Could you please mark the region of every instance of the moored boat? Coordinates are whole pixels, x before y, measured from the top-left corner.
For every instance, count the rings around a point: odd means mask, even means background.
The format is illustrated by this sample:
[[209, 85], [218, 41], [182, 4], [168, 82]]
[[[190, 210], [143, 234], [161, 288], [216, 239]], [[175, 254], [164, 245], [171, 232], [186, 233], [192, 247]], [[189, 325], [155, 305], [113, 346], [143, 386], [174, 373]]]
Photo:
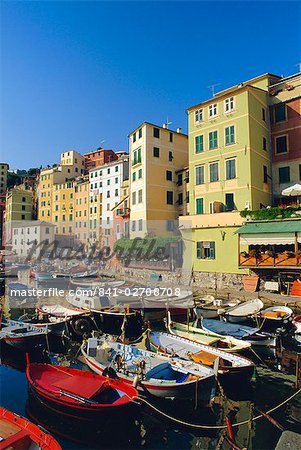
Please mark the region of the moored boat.
[[236, 354], [228, 353], [222, 350], [198, 343], [182, 337], [173, 335], [165, 332], [157, 332], [149, 331], [148, 338], [151, 350], [165, 353], [182, 358], [186, 360], [197, 362], [210, 367], [213, 367], [215, 361], [218, 359], [218, 373], [222, 378], [226, 377], [233, 382], [236, 381], [249, 381], [254, 371], [254, 364], [248, 359]]
[[27, 361], [26, 375], [31, 389], [45, 405], [54, 409], [65, 415], [92, 420], [104, 414], [106, 415], [111, 412], [122, 409], [127, 410], [138, 397], [138, 392], [133, 386], [129, 386], [121, 381], [80, 370], [67, 367], [54, 365], [37, 363], [33, 364]]
[[231, 336], [241, 340], [244, 342], [248, 342], [252, 345], [255, 345], [275, 347], [276, 346], [277, 336], [271, 333], [263, 332], [257, 327], [251, 327], [244, 325], [232, 323], [214, 319], [204, 319], [201, 321], [201, 325], [204, 330], [214, 334], [217, 336]]
[[61, 450], [61, 446], [59, 444], [51, 435], [47, 433], [40, 427], [32, 423], [26, 419], [0, 406], [0, 437], [1, 435], [0, 446], [0, 450], [10, 450], [14, 449], [23, 450]]
[[127, 384], [137, 383], [137, 389], [142, 393], [151, 395], [162, 398], [195, 399], [196, 395], [200, 403], [207, 404], [211, 401], [215, 393], [215, 375], [213, 369], [196, 363], [160, 355], [150, 351], [140, 349], [133, 345], [131, 346], [114, 341], [106, 336], [101, 339], [91, 338], [81, 346], [81, 350], [86, 364], [95, 372], [99, 374], [103, 374], [105, 370], [114, 370], [120, 379]]
[[216, 299], [212, 296], [207, 296], [202, 299], [200, 303], [196, 304], [194, 310], [195, 314], [198, 319], [205, 318], [217, 318], [220, 314], [224, 314], [228, 308], [238, 305], [239, 301], [224, 300], [220, 299]]
[[253, 316], [258, 313], [262, 310], [264, 306], [263, 302], [259, 299], [253, 299], [246, 302], [240, 303], [240, 304], [228, 309], [223, 315], [225, 319], [229, 322], [236, 323], [242, 323], [247, 321]]
[[185, 324], [171, 321], [170, 313], [168, 311], [167, 317], [167, 321], [166, 325], [167, 329], [171, 334], [182, 337], [186, 338], [195, 342], [211, 346], [211, 347], [218, 348], [224, 351], [233, 353], [245, 350], [251, 347], [250, 343], [242, 341], [231, 336], [224, 336], [218, 335], [192, 325], [193, 324]]
[[272, 306], [261, 311], [254, 316], [260, 318], [263, 320], [263, 325], [266, 324], [270, 324], [279, 327], [289, 322], [293, 315], [293, 312], [291, 308], [284, 306]]
[[35, 326], [28, 323], [11, 320], [6, 320], [1, 323], [0, 340], [9, 345], [20, 349], [29, 351], [39, 345], [46, 345], [46, 338], [49, 331], [47, 327], [40, 328]]

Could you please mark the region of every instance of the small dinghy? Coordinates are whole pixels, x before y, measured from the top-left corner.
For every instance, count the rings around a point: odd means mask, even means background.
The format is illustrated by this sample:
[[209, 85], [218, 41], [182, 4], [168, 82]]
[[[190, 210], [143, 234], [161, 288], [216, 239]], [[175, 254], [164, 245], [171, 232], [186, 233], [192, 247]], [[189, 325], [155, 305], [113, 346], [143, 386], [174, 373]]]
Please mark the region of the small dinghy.
[[55, 322], [64, 320], [64, 319], [83, 315], [87, 314], [87, 312], [81, 309], [69, 308], [67, 308], [58, 304], [56, 305], [42, 305], [38, 306], [37, 311], [40, 314], [49, 316], [49, 321], [51, 322]]
[[121, 280], [111, 280], [106, 278], [102, 279], [96, 279], [90, 278], [86, 279], [82, 278], [77, 279], [71, 278], [71, 283], [73, 286], [87, 288], [93, 289], [102, 288], [113, 288], [111, 289], [117, 288], [123, 285], [125, 282]]
[[47, 325], [41, 328], [35, 326], [24, 322], [20, 322], [12, 320], [6, 320], [1, 323], [0, 339], [5, 343], [11, 346], [16, 347], [20, 349], [28, 351], [39, 345], [46, 345], [46, 338], [49, 331]]
[[61, 447], [55, 439], [41, 428], [24, 418], [12, 412], [7, 410], [0, 406], [0, 449], [3, 450], [62, 450]]
[[264, 306], [263, 302], [259, 299], [252, 299], [254, 300], [247, 301], [228, 309], [224, 314], [225, 319], [229, 322], [236, 323], [242, 323], [247, 321], [253, 316], [258, 313], [262, 310]]
[[249, 381], [253, 374], [254, 370], [254, 364], [248, 359], [235, 354], [225, 352], [217, 348], [191, 341], [191, 340], [164, 332], [154, 332], [150, 331], [148, 334], [148, 338], [151, 350], [176, 356], [186, 360], [197, 362], [210, 367], [213, 367], [215, 361], [218, 359], [219, 364], [218, 369], [218, 374], [232, 381]]
[[217, 299], [210, 295], [209, 295], [200, 300], [201, 303], [196, 305], [194, 309], [195, 314], [197, 319], [206, 318], [218, 318], [218, 316], [225, 313], [227, 309], [238, 305], [240, 301], [236, 301]]
[[138, 392], [133, 386], [129, 386], [121, 381], [80, 370], [67, 367], [47, 364], [31, 364], [27, 357], [27, 362], [26, 375], [31, 389], [45, 405], [65, 415], [92, 420], [99, 418], [99, 415], [106, 415], [111, 412], [123, 409], [126, 411], [138, 397]]
[[265, 332], [261, 332], [259, 328], [251, 327], [244, 325], [230, 323], [214, 319], [203, 319], [201, 323], [202, 328], [206, 331], [213, 333], [217, 336], [231, 336], [248, 342], [252, 345], [266, 346], [275, 347], [277, 338], [276, 335], [269, 333]]
[[91, 338], [81, 346], [81, 350], [86, 363], [93, 371], [99, 374], [103, 374], [105, 370], [109, 371], [113, 369], [121, 380], [126, 383], [131, 385], [137, 382], [137, 389], [142, 393], [151, 395], [162, 398], [193, 399], [197, 398], [200, 403], [207, 404], [211, 401], [215, 393], [215, 387], [216, 383], [214, 371], [213, 369], [196, 363], [160, 355], [150, 351], [140, 349], [133, 345], [132, 346], [116, 342], [105, 336], [100, 339]]
[[201, 328], [196, 327], [191, 324], [187, 324], [179, 323], [171, 321], [170, 313], [168, 310], [167, 317], [167, 321], [166, 326], [168, 331], [172, 334], [177, 336], [186, 338], [194, 342], [207, 345], [228, 352], [234, 353], [245, 350], [251, 347], [250, 343], [242, 341], [231, 336], [223, 336], [212, 333]]

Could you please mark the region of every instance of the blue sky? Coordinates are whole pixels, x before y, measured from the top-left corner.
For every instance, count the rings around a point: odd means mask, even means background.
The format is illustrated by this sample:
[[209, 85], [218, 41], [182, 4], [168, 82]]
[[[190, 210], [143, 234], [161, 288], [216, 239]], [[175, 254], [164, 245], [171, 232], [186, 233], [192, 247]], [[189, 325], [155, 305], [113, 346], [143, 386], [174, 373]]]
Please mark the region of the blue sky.
[[55, 163], [63, 150], [72, 149], [85, 152], [102, 146], [119, 150], [128, 148], [127, 134], [145, 120], [162, 125], [168, 115], [172, 128], [180, 127], [187, 131], [185, 108], [210, 97], [209, 85], [220, 82], [219, 90], [265, 72], [288, 75], [297, 72], [296, 64], [300, 62], [300, 3], [294, 2], [127, 2], [37, 2], [9, 2], [1, 3], [1, 69], [2, 73], [1, 112], [1, 160], [8, 161], [12, 168], [25, 168]]

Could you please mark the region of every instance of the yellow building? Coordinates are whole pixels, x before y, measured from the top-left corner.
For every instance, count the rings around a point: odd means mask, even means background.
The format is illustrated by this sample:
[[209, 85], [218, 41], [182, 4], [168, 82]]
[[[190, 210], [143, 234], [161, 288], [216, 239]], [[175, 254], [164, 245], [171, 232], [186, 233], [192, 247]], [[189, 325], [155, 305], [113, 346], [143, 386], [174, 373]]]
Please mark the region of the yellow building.
[[38, 219], [41, 220], [54, 221], [54, 215], [52, 214], [54, 210], [52, 202], [54, 186], [56, 184], [64, 183], [77, 177], [84, 174], [84, 157], [75, 151], [69, 151], [61, 154], [60, 165], [41, 169], [38, 188]]
[[5, 193], [7, 188], [7, 177], [9, 166], [7, 163], [0, 163], [0, 195]]
[[176, 172], [188, 164], [188, 142], [187, 135], [183, 134], [180, 128], [175, 131], [169, 130], [166, 125], [160, 127], [147, 122], [144, 122], [129, 135], [130, 161], [130, 172], [129, 176], [130, 182], [131, 210], [131, 237], [159, 234], [167, 234], [175, 229], [175, 221], [179, 215], [177, 199], [177, 177]]
[[76, 241], [85, 244], [87, 244], [89, 237], [89, 189], [90, 185], [88, 176], [84, 177], [77, 178], [74, 182], [75, 195], [74, 200], [74, 215], [75, 237]]
[[94, 192], [90, 190], [89, 207], [89, 237], [88, 242], [90, 246], [97, 243], [100, 244], [102, 240], [102, 225], [101, 227], [102, 221], [102, 194], [99, 190]]
[[24, 220], [28, 221], [33, 220], [34, 216], [35, 206], [34, 204], [35, 200], [34, 191], [31, 189], [26, 189], [21, 186], [18, 186], [6, 192], [6, 202], [5, 219], [6, 223], [14, 221], [20, 221]]
[[61, 183], [57, 183], [53, 185], [52, 198], [52, 210], [51, 214], [52, 220], [55, 225], [55, 235], [67, 236], [71, 239], [74, 235], [74, 200], [75, 194], [74, 181], [68, 181]]
[[218, 93], [212, 98], [188, 109], [189, 149], [189, 198], [190, 216], [180, 217], [180, 228], [187, 243], [185, 254], [186, 266], [189, 260], [194, 271], [199, 272], [234, 273], [244, 273], [238, 269], [238, 242], [236, 232], [242, 223], [239, 211], [246, 209], [259, 209], [272, 204], [271, 165], [271, 147], [269, 127], [269, 86], [278, 81], [279, 77], [269, 74], [265, 74]]

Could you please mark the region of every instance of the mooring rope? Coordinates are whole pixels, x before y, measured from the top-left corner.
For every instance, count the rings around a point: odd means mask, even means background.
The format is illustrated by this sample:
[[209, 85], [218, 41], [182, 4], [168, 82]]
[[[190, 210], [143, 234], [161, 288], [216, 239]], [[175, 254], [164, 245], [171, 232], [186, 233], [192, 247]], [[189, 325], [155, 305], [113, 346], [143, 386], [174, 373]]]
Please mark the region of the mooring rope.
[[[168, 419], [181, 425], [190, 427], [194, 428], [205, 429], [218, 429], [216, 430], [226, 429], [228, 425], [213, 425], [195, 424], [184, 421], [171, 416], [163, 411], [159, 409], [145, 399], [141, 398], [139, 400], [147, 405], [155, 411]], [[292, 395], [282, 402], [264, 413], [266, 415], [268, 415], [280, 408], [291, 400], [299, 394], [301, 393], [301, 388], [292, 394]], [[232, 424], [232, 427], [238, 427], [249, 423], [258, 420], [264, 416], [263, 414], [259, 414], [253, 418], [250, 417], [250, 419], [242, 421]]]

